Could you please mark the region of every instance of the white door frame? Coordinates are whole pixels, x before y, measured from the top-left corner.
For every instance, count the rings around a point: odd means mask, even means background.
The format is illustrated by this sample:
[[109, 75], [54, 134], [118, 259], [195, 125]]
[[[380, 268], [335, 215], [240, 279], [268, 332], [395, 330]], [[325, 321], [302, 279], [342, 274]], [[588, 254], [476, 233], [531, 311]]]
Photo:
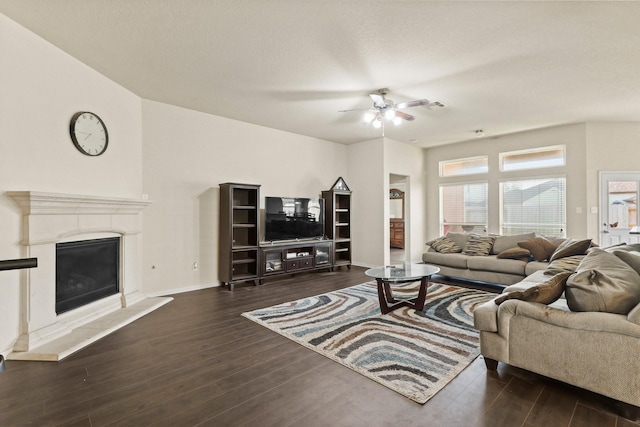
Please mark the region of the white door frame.
[[[395, 184], [391, 184], [391, 176], [404, 177], [404, 259], [405, 263], [411, 261], [411, 252], [410, 225], [411, 221], [410, 214], [410, 189], [411, 185], [410, 180], [410, 176], [403, 174], [388, 173], [387, 182], [388, 187], [386, 193], [387, 205], [385, 219], [386, 229], [389, 230], [390, 217], [389, 212], [390, 210], [388, 206], [390, 202], [388, 194], [390, 188]], [[385, 247], [385, 265], [390, 265], [390, 233], [387, 231], [388, 236]]]

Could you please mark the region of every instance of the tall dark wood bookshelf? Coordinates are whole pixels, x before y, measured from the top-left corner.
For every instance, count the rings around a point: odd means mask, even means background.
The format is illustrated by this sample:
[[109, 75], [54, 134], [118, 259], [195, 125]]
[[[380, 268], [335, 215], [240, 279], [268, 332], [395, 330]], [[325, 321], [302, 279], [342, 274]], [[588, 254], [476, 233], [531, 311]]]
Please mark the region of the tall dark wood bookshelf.
[[252, 281], [256, 284], [260, 281], [261, 273], [259, 242], [260, 236], [260, 185], [256, 185], [232, 183], [222, 183], [220, 187], [220, 234], [219, 257], [219, 276], [222, 283], [232, 291], [236, 283]]
[[328, 238], [333, 240], [333, 263], [334, 267], [344, 266], [351, 267], [352, 257], [351, 234], [351, 192], [342, 178], [339, 178], [329, 191], [322, 191], [322, 196], [325, 201], [325, 210], [326, 214], [325, 223], [325, 233]]

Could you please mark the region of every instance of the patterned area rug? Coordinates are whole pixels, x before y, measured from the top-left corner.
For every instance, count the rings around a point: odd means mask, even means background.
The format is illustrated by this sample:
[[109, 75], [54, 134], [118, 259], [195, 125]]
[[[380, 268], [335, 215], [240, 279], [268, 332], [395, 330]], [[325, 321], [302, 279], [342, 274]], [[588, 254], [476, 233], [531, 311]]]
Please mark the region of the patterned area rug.
[[[307, 298], [245, 313], [244, 316], [286, 337], [352, 369], [419, 403], [425, 403], [474, 360], [479, 354], [479, 334], [473, 327], [472, 311], [476, 306], [494, 297], [493, 293], [430, 282], [424, 313], [403, 307], [385, 315], [381, 314], [378, 303], [376, 285], [374, 281], [329, 293]], [[395, 292], [399, 288], [394, 286], [394, 297], [412, 297], [415, 293], [415, 284], [405, 285], [404, 292]]]

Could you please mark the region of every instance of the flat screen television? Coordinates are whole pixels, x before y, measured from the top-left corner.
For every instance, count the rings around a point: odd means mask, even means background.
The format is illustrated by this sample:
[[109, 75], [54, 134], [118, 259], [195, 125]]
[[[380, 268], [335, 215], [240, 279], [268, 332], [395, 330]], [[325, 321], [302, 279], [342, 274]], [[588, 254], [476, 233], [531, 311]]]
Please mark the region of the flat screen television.
[[265, 197], [265, 241], [291, 240], [306, 239], [318, 239], [324, 237], [324, 200], [319, 198]]

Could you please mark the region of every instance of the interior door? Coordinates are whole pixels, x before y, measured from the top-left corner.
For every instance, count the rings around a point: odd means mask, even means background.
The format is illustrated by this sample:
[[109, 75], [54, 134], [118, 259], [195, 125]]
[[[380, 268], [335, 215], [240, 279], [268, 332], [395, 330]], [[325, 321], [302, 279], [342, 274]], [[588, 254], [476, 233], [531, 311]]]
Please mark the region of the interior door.
[[[409, 185], [410, 187], [409, 177], [404, 175], [389, 174], [389, 196], [387, 200], [388, 210], [386, 221], [389, 225], [389, 243], [385, 249], [385, 262], [390, 265], [400, 265], [411, 260], [410, 217]], [[400, 238], [402, 244], [398, 245], [398, 239], [394, 238]]]
[[640, 187], [640, 172], [600, 172], [600, 245], [604, 247], [622, 243], [640, 243], [639, 216], [637, 206]]

